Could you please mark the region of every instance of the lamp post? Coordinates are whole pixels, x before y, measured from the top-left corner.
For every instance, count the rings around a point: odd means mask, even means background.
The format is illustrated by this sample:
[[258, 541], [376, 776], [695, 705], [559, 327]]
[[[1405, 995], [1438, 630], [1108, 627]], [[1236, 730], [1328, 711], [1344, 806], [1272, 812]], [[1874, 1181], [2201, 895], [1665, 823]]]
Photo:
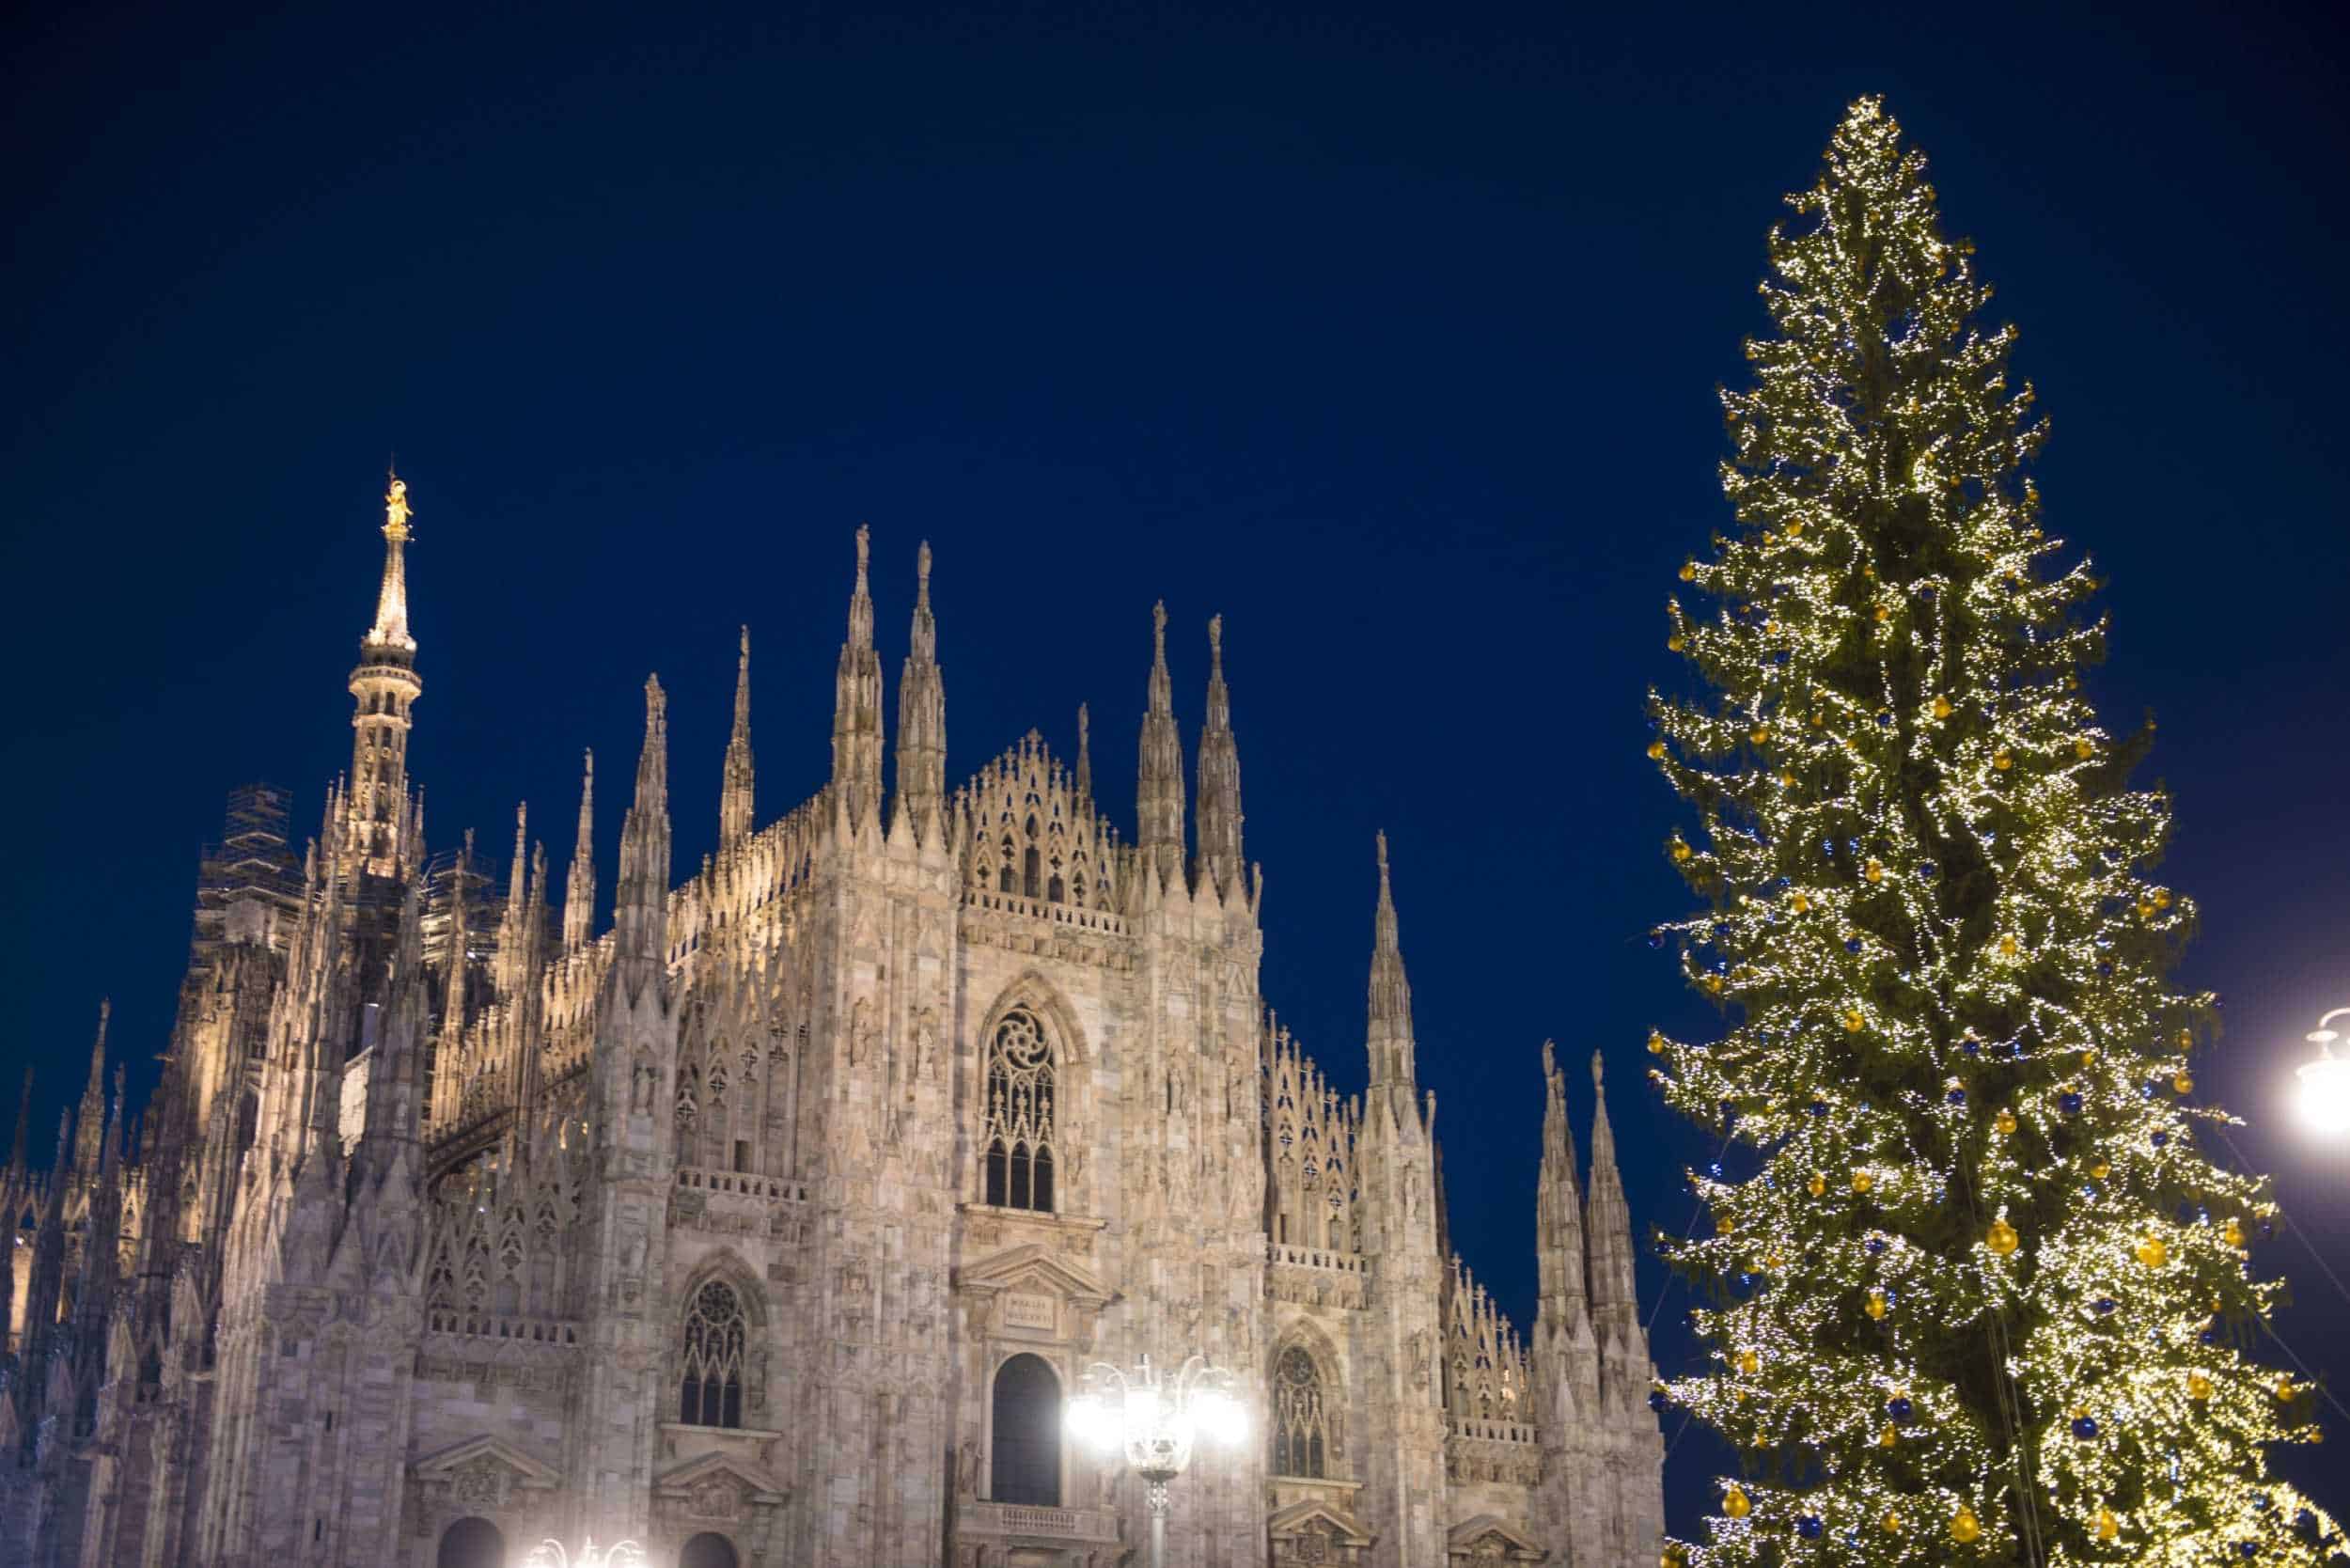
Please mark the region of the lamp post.
[[1164, 1568], [1169, 1482], [1188, 1466], [1197, 1436], [1203, 1432], [1228, 1449], [1246, 1440], [1249, 1420], [1232, 1372], [1210, 1366], [1203, 1356], [1193, 1355], [1167, 1379], [1144, 1356], [1131, 1372], [1102, 1361], [1092, 1364], [1084, 1374], [1080, 1394], [1069, 1403], [1065, 1418], [1070, 1435], [1105, 1460], [1121, 1456], [1147, 1483], [1151, 1568]]
[[559, 1541], [551, 1538], [543, 1540], [524, 1560], [522, 1568], [648, 1568], [647, 1560], [640, 1546], [633, 1540], [619, 1542], [602, 1549], [596, 1546], [591, 1536], [584, 1539], [582, 1552], [575, 1558], [571, 1557]]
[[2305, 1038], [2318, 1047], [2318, 1058], [2296, 1069], [2300, 1083], [2298, 1107], [2305, 1124], [2322, 1134], [2338, 1135], [2350, 1130], [2350, 1059], [2335, 1057], [2329, 1047], [2342, 1038], [2333, 1022], [2350, 1015], [2350, 1006], [2329, 1011]]

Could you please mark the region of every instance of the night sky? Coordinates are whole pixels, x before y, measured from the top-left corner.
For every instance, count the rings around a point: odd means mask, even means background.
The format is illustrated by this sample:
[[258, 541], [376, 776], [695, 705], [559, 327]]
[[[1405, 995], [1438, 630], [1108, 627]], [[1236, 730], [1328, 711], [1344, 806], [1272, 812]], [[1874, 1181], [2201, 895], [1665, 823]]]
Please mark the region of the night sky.
[[[1898, 8], [1424, 7], [1415, 16], [1073, 7], [936, 18], [871, 5], [603, 16], [596, 6], [304, 10], [227, 24], [221, 8], [46, 5], [9, 22], [0, 447], [8, 897], [0, 915], [1, 1056], [37, 1064], [36, 1155], [80, 1081], [102, 994], [139, 1090], [152, 1081], [184, 959], [196, 855], [230, 787], [258, 777], [294, 788], [302, 834], [350, 751], [346, 676], [372, 611], [386, 457], [412, 485], [411, 598], [424, 689], [410, 757], [438, 848], [474, 825], [502, 860], [518, 798], [558, 867], [569, 855], [582, 746], [606, 760], [597, 839], [606, 910], [647, 671], [669, 688], [679, 873], [713, 847], [738, 622], [750, 624], [761, 821], [820, 785], [857, 523], [872, 525], [882, 653], [894, 695], [919, 539], [933, 543], [953, 779], [1035, 727], [1064, 753], [1089, 701], [1098, 792], [1128, 829], [1153, 600], [1164, 596], [1187, 767], [1196, 760], [1210, 614], [1224, 614], [1251, 855], [1266, 868], [1264, 995], [1343, 1088], [1360, 1087], [1376, 828], [1389, 831], [1424, 1080], [1438, 1095], [1456, 1243], [1522, 1325], [1532, 1319], [1540, 1042], [1559, 1040], [1587, 1137], [1590, 1051], [1604, 1050], [1637, 1223], [1681, 1231], [1692, 1217], [1679, 1172], [1709, 1150], [1642, 1082], [1646, 1030], [1706, 1024], [1645, 931], [1686, 906], [1661, 846], [1682, 813], [1643, 756], [1645, 687], [1683, 678], [1662, 644], [1675, 566], [1724, 526], [1716, 384], [1740, 377], [1767, 231], [1853, 96], [1877, 90], [1931, 159], [1950, 228], [1972, 235], [2055, 430], [2039, 473], [2051, 530], [2094, 556], [2114, 653], [2091, 688], [2116, 729], [2153, 707], [2180, 824], [2167, 879], [2202, 901], [2205, 928], [2182, 978], [2224, 993], [2228, 1037], [2197, 1073], [2314, 1247], [2350, 1276], [2350, 1149], [2311, 1147], [2283, 1110], [2315, 1014], [2350, 999], [2350, 740], [2343, 297], [2344, 52], [2317, 12], [1937, 10], [1938, 35], [1905, 35]], [[2280, 1330], [2311, 1363], [2350, 1379], [2350, 1304], [2290, 1234], [2260, 1255], [2295, 1287]], [[1675, 1523], [1688, 1525], [1721, 1456], [1694, 1430], [1668, 1466]], [[1656, 1337], [1668, 1371], [1689, 1355], [1676, 1286]], [[2326, 1449], [2287, 1462], [2337, 1510]]]

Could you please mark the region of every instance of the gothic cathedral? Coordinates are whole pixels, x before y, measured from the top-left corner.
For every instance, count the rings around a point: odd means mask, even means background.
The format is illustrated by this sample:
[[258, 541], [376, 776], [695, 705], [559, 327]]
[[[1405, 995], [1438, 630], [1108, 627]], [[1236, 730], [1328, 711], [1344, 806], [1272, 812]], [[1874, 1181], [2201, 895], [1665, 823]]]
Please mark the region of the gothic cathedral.
[[591, 757], [561, 901], [522, 822], [502, 879], [473, 848], [429, 857], [406, 752], [421, 682], [407, 615], [407, 493], [392, 483], [378, 609], [352, 676], [354, 751], [306, 856], [292, 855], [283, 793], [242, 789], [199, 876], [194, 946], [159, 1088], [132, 1139], [102, 1020], [86, 1091], [46, 1171], [28, 1162], [23, 1116], [0, 1191], [15, 1222], [0, 1378], [0, 1560], [87, 1568], [504, 1568], [543, 1537], [637, 1540], [659, 1568], [1104, 1568], [1140, 1560], [1145, 1483], [1064, 1438], [1060, 1406], [1090, 1364], [1199, 1355], [1240, 1374], [1252, 1440], [1201, 1453], [1175, 1486], [1169, 1560], [1209, 1568], [1305, 1563], [1429, 1568], [1462, 1562], [1619, 1568], [1653, 1561], [1662, 1529], [1661, 1448], [1626, 1206], [1602, 1101], [1585, 1183], [1568, 1124], [1566, 1077], [1545, 1045], [1538, 1319], [1523, 1339], [1449, 1247], [1433, 1099], [1417, 1085], [1413, 1017], [1384, 839], [1378, 847], [1363, 1096], [1340, 1098], [1259, 995], [1261, 876], [1244, 855], [1239, 768], [1216, 622], [1190, 827], [1160, 611], [1142, 727], [1135, 838], [1122, 839], [1092, 794], [1084, 711], [1071, 764], [1031, 732], [950, 793], [927, 545], [897, 701], [894, 790], [884, 795], [884, 685], [861, 528], [836, 695], [830, 781], [776, 821], [755, 817], [746, 634], [713, 857], [673, 884], [664, 691], [650, 681], [608, 930], [597, 931]]

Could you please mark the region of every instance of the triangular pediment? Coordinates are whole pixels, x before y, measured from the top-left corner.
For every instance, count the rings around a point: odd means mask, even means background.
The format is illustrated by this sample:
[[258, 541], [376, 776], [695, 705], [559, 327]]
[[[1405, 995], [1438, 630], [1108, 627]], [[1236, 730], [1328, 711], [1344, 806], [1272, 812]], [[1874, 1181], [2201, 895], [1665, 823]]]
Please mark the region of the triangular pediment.
[[1320, 1497], [1308, 1497], [1279, 1510], [1268, 1516], [1267, 1529], [1273, 1538], [1294, 1536], [1314, 1529], [1333, 1537], [1339, 1544], [1355, 1548], [1368, 1548], [1375, 1539], [1362, 1529], [1358, 1521], [1349, 1513]]
[[750, 1500], [756, 1502], [782, 1502], [787, 1495], [782, 1484], [760, 1468], [724, 1451], [711, 1451], [679, 1464], [656, 1479], [655, 1492], [670, 1496], [690, 1496], [713, 1481], [730, 1482]]
[[506, 1440], [494, 1435], [482, 1435], [460, 1441], [415, 1461], [411, 1471], [419, 1482], [448, 1478], [485, 1461], [510, 1470], [518, 1485], [553, 1488], [563, 1483], [559, 1473]]
[[1549, 1556], [1547, 1549], [1539, 1545], [1496, 1514], [1480, 1514], [1451, 1528], [1448, 1538], [1449, 1557], [1476, 1560], [1481, 1549], [1486, 1559], [1510, 1562], [1540, 1562]]
[[1032, 1289], [1097, 1307], [1108, 1302], [1111, 1293], [1103, 1281], [1087, 1269], [1067, 1261], [1042, 1244], [1031, 1243], [1010, 1247], [958, 1271], [957, 1288], [984, 1294], [1011, 1289]]

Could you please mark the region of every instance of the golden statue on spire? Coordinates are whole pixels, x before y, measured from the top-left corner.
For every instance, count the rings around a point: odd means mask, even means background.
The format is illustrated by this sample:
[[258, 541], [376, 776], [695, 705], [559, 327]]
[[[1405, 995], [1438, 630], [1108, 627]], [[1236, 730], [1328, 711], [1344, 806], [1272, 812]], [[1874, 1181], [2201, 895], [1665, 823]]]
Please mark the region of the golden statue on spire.
[[386, 522], [383, 530], [387, 540], [403, 543], [409, 537], [408, 520], [411, 514], [405, 482], [395, 474], [390, 475], [385, 499]]

